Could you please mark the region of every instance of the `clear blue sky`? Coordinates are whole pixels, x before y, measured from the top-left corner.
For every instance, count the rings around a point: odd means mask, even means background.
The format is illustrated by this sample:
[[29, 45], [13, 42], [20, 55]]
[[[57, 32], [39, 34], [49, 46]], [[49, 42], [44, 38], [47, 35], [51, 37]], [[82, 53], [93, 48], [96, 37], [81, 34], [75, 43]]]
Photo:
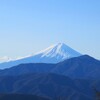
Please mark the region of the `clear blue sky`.
[[63, 42], [67, 44], [69, 46], [73, 48], [83, 54], [88, 54], [96, 58], [100, 59], [100, 0], [0, 0], [0, 57], [6, 56], [13, 57], [25, 56], [29, 54], [34, 53], [51, 45], [56, 43]]

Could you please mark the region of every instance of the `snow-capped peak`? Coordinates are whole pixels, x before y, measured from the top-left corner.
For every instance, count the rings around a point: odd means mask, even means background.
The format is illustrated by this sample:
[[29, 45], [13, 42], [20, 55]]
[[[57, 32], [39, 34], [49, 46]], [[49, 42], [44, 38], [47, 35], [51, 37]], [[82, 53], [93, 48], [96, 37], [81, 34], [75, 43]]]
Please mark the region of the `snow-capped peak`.
[[7, 68], [18, 65], [18, 64], [27, 63], [57, 63], [62, 61], [66, 59], [70, 59], [69, 58], [81, 56], [81, 54], [69, 47], [65, 44], [63, 43], [60, 43], [53, 45], [48, 48], [37, 53], [33, 55], [25, 57], [18, 59], [3, 63], [0, 64], [0, 68]]
[[65, 44], [63, 43], [58, 43], [58, 44], [50, 46], [50, 47], [44, 50], [43, 50], [40, 52], [35, 55], [37, 55], [41, 54], [41, 57], [45, 57], [54, 58], [58, 60], [57, 62], [60, 62], [61, 60], [70, 58], [80, 56], [81, 54], [69, 47]]

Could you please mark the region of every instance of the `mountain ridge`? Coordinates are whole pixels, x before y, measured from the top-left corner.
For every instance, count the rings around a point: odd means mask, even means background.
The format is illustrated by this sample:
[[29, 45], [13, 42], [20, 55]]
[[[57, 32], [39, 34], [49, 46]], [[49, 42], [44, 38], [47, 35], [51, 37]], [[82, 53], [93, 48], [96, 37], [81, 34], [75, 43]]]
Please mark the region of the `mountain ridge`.
[[[59, 100], [60, 97], [61, 99], [62, 100], [67, 100], [65, 99], [72, 100], [77, 100], [78, 97], [78, 100], [94, 100], [92, 99], [93, 95], [92, 97], [92, 91], [91, 93], [87, 92], [92, 90], [90, 87], [89, 89], [89, 85], [90, 81], [89, 84], [87, 81], [83, 82], [79, 80], [78, 82], [78, 80], [76, 81], [70, 78], [65, 76], [52, 73], [46, 73], [42, 74], [44, 73], [37, 74], [39, 73], [36, 73], [32, 74], [26, 74], [19, 76], [8, 76], [0, 77], [1, 81], [0, 79], [0, 93], [4, 93], [17, 94], [30, 94], [37, 95], [41, 97], [46, 97], [51, 99], [49, 100]], [[82, 85], [79, 87], [77, 84], [77, 83]], [[88, 87], [88, 89], [86, 90], [83, 89], [85, 88]], [[85, 85], [86, 84], [88, 85]]]
[[100, 75], [99, 70], [100, 72], [100, 61], [93, 58], [89, 56], [85, 55], [82, 56], [71, 58], [67, 60], [65, 60], [59, 63], [55, 64], [39, 63], [35, 63], [21, 64], [7, 69], [1, 70], [0, 71], [0, 76], [13, 75], [17, 76], [16, 75], [31, 73], [54, 73], [67, 76], [72, 78], [81, 79], [100, 79], [99, 77]]

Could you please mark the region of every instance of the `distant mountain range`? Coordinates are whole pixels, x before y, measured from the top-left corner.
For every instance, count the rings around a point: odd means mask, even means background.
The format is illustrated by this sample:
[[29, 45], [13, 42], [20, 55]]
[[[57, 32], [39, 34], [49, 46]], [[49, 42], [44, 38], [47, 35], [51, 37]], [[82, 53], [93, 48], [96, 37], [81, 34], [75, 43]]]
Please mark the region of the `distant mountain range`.
[[8, 61], [9, 62], [0, 63], [0, 69], [8, 68], [14, 66], [24, 63], [57, 63], [65, 60], [66, 59], [72, 58], [75, 57], [81, 56], [81, 54], [69, 47], [65, 44], [63, 43], [58, 43], [58, 44], [51, 46], [46, 49], [39, 52], [33, 55], [19, 59]]
[[18, 93], [29, 94], [37, 95], [43, 97], [47, 97], [52, 100], [60, 100], [58, 99], [56, 98], [62, 98], [61, 100], [66, 100], [66, 98], [69, 100], [95, 100], [95, 89], [100, 90], [100, 85], [99, 87], [100, 81], [100, 61], [97, 60], [87, 55], [84, 55], [82, 56], [71, 58], [56, 64], [35, 63], [23, 64], [17, 65], [17, 66], [2, 70], [0, 70], [0, 93], [10, 93], [14, 94]]
[[5, 69], [0, 71], [0, 76], [8, 76], [13, 75], [13, 76], [26, 74], [35, 73], [53, 73], [67, 76], [72, 78], [81, 79], [100, 79], [100, 61], [93, 58], [87, 55], [83, 55], [83, 56], [76, 57], [68, 59], [62, 62], [55, 64], [38, 63], [37, 63], [21, 64], [11, 68]]
[[[14, 97], [14, 95], [19, 97], [19, 98], [23, 97], [23, 98], [28, 96], [29, 94], [33, 98], [39, 97], [40, 99], [47, 100], [45, 99], [54, 100], [100, 100], [95, 97], [99, 95], [100, 87], [100, 61], [88, 55], [82, 55], [64, 44], [60, 43], [36, 54], [32, 56], [21, 59], [0, 64], [0, 68], [5, 68], [0, 70], [0, 94], [4, 93], [4, 97], [8, 96], [8, 98]], [[5, 99], [0, 99], [1, 100], [7, 100]], [[19, 100], [21, 99], [17, 99], [15, 100]], [[10, 100], [12, 99], [7, 99]], [[27, 99], [30, 100], [32, 99]]]

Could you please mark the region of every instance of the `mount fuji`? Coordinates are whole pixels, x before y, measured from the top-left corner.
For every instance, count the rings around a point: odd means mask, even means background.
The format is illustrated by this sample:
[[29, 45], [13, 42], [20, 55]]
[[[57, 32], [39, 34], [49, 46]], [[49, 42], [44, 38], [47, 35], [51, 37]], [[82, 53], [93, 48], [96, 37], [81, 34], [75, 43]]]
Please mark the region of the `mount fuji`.
[[50, 46], [50, 47], [35, 54], [30, 56], [19, 59], [8, 61], [9, 62], [0, 63], [0, 69], [8, 68], [14, 66], [24, 63], [49, 63], [54, 64], [62, 61], [66, 59], [69, 59], [75, 57], [81, 56], [82, 55], [78, 52], [74, 50], [65, 44], [63, 43], [58, 43], [58, 44]]

